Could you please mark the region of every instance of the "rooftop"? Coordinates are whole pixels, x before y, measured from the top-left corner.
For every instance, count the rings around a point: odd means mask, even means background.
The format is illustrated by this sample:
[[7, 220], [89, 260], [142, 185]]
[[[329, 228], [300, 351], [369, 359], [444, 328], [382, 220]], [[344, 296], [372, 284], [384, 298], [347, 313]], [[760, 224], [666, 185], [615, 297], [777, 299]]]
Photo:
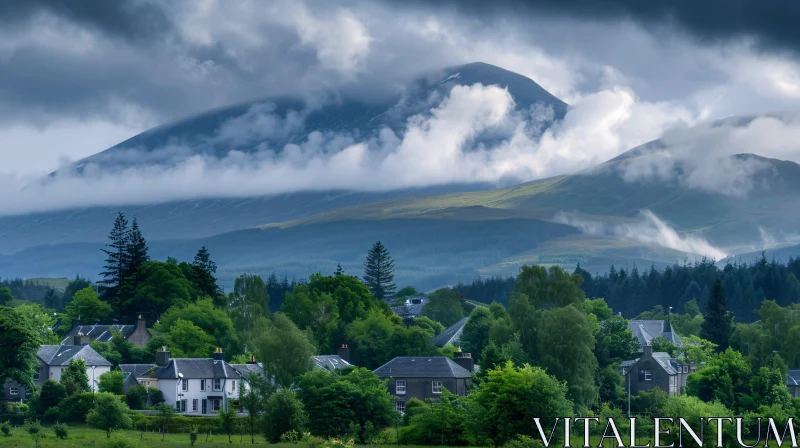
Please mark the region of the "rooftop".
[[314, 367], [320, 369], [330, 370], [341, 369], [353, 366], [353, 365], [343, 359], [338, 355], [317, 355], [312, 357], [314, 363]]
[[36, 355], [46, 364], [50, 366], [63, 366], [68, 365], [71, 359], [83, 359], [87, 366], [112, 366], [112, 364], [88, 345], [77, 346], [73, 345], [42, 345]]
[[471, 373], [467, 370], [449, 358], [440, 356], [438, 357], [397, 357], [375, 370], [374, 373], [381, 378], [395, 377], [416, 378], [471, 378]]
[[447, 345], [458, 345], [464, 326], [468, 320], [468, 317], [464, 317], [455, 324], [445, 330], [437, 336], [431, 339], [431, 342], [438, 347], [443, 347]]
[[96, 340], [100, 342], [109, 342], [112, 338], [112, 329], [121, 333], [127, 339], [135, 330], [135, 325], [81, 325], [73, 328], [61, 342], [61, 345], [71, 345], [78, 332], [90, 337], [91, 340]]

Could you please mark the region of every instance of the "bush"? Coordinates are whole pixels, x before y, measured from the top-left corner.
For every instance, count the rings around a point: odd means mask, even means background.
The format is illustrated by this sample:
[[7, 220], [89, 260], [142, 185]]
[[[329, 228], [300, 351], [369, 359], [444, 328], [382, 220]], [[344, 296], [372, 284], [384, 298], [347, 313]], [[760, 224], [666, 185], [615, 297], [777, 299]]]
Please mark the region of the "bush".
[[43, 429], [41, 425], [38, 420], [28, 420], [25, 424], [25, 431], [29, 433], [32, 437], [37, 438], [41, 436]]
[[198, 432], [197, 427], [193, 427], [189, 435], [190, 441], [191, 446], [194, 446], [198, 438]]
[[68, 436], [68, 427], [66, 424], [60, 423], [55, 423], [52, 428], [54, 432], [56, 437], [60, 439], [66, 439]]
[[10, 437], [11, 435], [11, 427], [10, 423], [7, 421], [0, 424], [0, 431], [5, 435], [3, 436]]
[[263, 430], [263, 435], [271, 444], [283, 439], [286, 434], [295, 434], [299, 441], [307, 420], [303, 405], [293, 392], [286, 390], [280, 390], [272, 395], [267, 402], [265, 408], [265, 414]]
[[516, 435], [516, 438], [510, 440], [503, 445], [503, 448], [544, 448], [542, 441], [525, 435]]
[[144, 409], [147, 404], [147, 391], [144, 387], [138, 386], [131, 386], [128, 391], [126, 395], [126, 401], [130, 409], [139, 410]]
[[104, 447], [109, 448], [139, 448], [140, 444], [133, 439], [129, 439], [122, 434], [113, 434]]
[[147, 388], [147, 390], [150, 394], [150, 405], [155, 406], [159, 404], [164, 403], [165, 401], [163, 394], [160, 389], [154, 388]]
[[70, 396], [64, 399], [59, 406], [61, 420], [63, 421], [79, 423], [84, 423], [89, 412], [94, 407], [94, 394], [88, 392]]

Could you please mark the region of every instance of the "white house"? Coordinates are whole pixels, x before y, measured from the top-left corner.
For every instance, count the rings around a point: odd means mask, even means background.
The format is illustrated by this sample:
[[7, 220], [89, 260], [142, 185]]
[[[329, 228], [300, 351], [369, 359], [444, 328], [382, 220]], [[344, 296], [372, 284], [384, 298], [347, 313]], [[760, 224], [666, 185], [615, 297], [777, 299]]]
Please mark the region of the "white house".
[[139, 385], [156, 388], [162, 392], [167, 403], [174, 403], [177, 412], [188, 414], [213, 414], [226, 407], [229, 399], [237, 401], [242, 387], [247, 387], [247, 377], [251, 372], [263, 375], [263, 369], [261, 365], [252, 360], [246, 364], [230, 364], [224, 360], [224, 355], [221, 349], [217, 349], [211, 358], [172, 358], [164, 346], [161, 351], [156, 353], [156, 364], [144, 371], [140, 365], [120, 365], [120, 369], [124, 372], [128, 371], [137, 373], [136, 380]]

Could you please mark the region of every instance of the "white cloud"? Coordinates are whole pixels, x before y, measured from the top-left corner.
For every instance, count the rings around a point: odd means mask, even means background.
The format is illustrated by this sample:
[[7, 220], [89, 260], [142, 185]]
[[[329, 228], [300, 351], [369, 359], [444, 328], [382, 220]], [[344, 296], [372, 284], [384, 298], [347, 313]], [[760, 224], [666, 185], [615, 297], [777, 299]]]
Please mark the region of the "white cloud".
[[561, 213], [555, 217], [556, 221], [577, 227], [587, 234], [594, 235], [616, 236], [650, 245], [654, 245], [696, 255], [703, 256], [716, 260], [720, 260], [728, 256], [723, 250], [713, 246], [704, 239], [695, 235], [680, 234], [650, 211], [642, 210], [640, 220], [633, 222], [612, 224], [584, 218], [578, 215]]

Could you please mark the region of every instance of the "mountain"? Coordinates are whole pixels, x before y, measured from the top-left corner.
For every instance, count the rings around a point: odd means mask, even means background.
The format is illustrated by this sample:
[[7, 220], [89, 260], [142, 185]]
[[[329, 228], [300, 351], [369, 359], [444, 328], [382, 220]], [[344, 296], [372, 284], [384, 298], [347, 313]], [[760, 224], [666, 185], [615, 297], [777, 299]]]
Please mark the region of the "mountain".
[[[77, 162], [67, 170], [53, 173], [42, 182], [52, 182], [60, 175], [87, 175], [94, 170], [107, 173], [149, 166], [169, 167], [196, 155], [222, 158], [234, 151], [249, 153], [257, 151], [280, 153], [287, 144], [305, 142], [313, 132], [333, 132], [366, 138], [388, 127], [400, 136], [409, 118], [416, 115], [428, 116], [454, 86], [479, 84], [506, 87], [520, 110], [528, 110], [533, 104], [542, 104], [553, 109], [553, 121], [563, 118], [568, 106], [530, 79], [515, 73], [485, 63], [473, 63], [426, 74], [413, 81], [403, 95], [367, 102], [363, 100], [338, 100], [320, 105], [299, 99], [275, 97], [214, 110], [171, 124], [157, 127]], [[256, 197], [203, 198], [142, 205], [121, 205], [70, 209], [13, 216], [0, 216], [0, 254], [10, 254], [32, 247], [44, 245], [105, 241], [110, 224], [119, 210], [137, 218], [151, 240], [164, 240], [206, 237], [266, 223], [287, 221], [356, 204], [403, 197], [490, 189], [496, 186], [483, 183], [472, 183], [376, 192], [314, 191]], [[490, 140], [493, 136], [478, 137]]]

